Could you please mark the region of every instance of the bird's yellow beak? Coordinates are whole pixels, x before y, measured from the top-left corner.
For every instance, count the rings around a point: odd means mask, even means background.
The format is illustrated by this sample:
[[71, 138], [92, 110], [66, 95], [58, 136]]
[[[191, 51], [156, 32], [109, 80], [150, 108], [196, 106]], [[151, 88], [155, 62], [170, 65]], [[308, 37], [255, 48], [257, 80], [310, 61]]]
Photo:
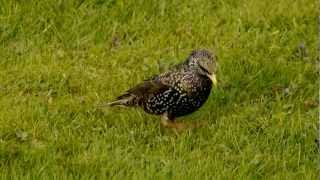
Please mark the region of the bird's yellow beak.
[[211, 74], [213, 75], [208, 75], [208, 76], [211, 80], [215, 86], [217, 86], [217, 82], [218, 84], [215, 74]]

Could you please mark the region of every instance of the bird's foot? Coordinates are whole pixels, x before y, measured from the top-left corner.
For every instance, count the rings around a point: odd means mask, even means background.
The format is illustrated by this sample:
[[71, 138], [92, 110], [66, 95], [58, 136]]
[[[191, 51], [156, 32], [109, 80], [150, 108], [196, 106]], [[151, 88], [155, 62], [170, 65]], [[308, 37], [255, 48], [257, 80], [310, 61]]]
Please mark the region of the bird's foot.
[[165, 128], [170, 128], [174, 130], [177, 135], [185, 131], [185, 130], [189, 130], [203, 127], [204, 125], [200, 123], [195, 123], [188, 125], [174, 121], [174, 119], [172, 119], [168, 118], [167, 114], [164, 114], [161, 119], [161, 125]]
[[204, 127], [204, 124], [198, 123], [193, 123], [188, 127], [191, 129], [195, 129]]
[[185, 125], [186, 124], [180, 123], [166, 119], [161, 119], [161, 123], [163, 127], [167, 128], [171, 128], [175, 130], [178, 133], [184, 132], [182, 131], [185, 130], [189, 127]]

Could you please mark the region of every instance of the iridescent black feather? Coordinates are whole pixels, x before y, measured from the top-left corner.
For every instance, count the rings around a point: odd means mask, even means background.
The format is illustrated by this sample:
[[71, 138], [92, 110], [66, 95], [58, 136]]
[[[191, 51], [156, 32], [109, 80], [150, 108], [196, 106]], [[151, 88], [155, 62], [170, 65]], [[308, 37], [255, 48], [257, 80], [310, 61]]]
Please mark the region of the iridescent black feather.
[[[139, 84], [118, 97], [116, 101], [109, 103], [109, 105], [140, 106], [148, 113], [160, 115], [165, 114], [171, 119], [194, 112], [204, 104], [210, 94], [212, 86], [212, 82], [208, 76], [210, 73], [214, 73], [216, 67], [215, 57], [205, 50], [198, 51], [193, 51], [185, 62], [175, 66], [169, 71], [154, 77]], [[201, 67], [203, 63], [205, 67]]]

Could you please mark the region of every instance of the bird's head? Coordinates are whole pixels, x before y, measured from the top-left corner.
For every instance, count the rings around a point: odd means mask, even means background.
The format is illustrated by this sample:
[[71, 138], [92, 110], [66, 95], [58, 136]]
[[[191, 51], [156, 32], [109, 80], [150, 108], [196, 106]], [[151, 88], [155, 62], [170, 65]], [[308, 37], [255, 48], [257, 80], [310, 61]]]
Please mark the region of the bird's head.
[[217, 59], [215, 55], [206, 50], [194, 50], [189, 56], [187, 60], [188, 65], [190, 68], [194, 68], [197, 72], [201, 74], [209, 77], [212, 81], [214, 85], [217, 85], [216, 72], [217, 68], [217, 64], [216, 59]]

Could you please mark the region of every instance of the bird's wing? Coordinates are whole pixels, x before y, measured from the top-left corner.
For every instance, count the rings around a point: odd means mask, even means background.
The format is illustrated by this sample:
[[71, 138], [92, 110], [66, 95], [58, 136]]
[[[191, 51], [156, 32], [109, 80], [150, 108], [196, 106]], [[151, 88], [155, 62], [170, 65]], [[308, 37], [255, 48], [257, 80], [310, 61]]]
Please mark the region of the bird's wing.
[[112, 105], [110, 106], [117, 105], [132, 106], [137, 105], [141, 105], [145, 99], [149, 98], [149, 97], [163, 92], [169, 89], [170, 88], [168, 85], [164, 84], [155, 77], [154, 79], [148, 80], [141, 83], [130, 89], [123, 94], [118, 97], [115, 101], [108, 103], [108, 105]]
[[166, 73], [163, 74], [158, 77], [162, 83], [173, 88], [182, 93], [186, 93], [188, 95], [192, 95], [193, 91], [195, 90], [193, 86], [197, 85], [198, 79], [199, 78], [196, 73], [195, 73], [191, 71], [187, 71], [181, 70], [183, 71], [173, 71]]
[[139, 84], [131, 89], [128, 90], [127, 93], [132, 94], [137, 96], [141, 96], [141, 97], [146, 95], [155, 94], [159, 93], [170, 88], [169, 85], [163, 83], [156, 77], [150, 80], [145, 81]]

